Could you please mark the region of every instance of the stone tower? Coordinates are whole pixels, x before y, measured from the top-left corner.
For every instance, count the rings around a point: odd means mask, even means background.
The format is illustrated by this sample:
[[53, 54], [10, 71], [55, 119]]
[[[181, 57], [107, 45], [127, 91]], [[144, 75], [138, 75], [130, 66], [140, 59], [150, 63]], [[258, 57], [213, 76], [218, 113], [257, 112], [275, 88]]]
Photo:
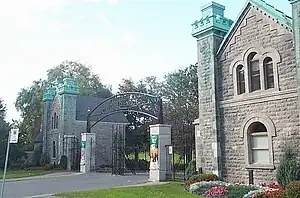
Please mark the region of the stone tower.
[[[299, 105], [300, 103], [300, 0], [288, 0], [291, 2], [292, 6], [293, 29], [294, 35], [294, 45], [296, 58], [297, 70], [298, 89], [298, 95]], [[300, 108], [299, 110], [299, 118], [300, 116]]]
[[198, 70], [199, 102], [199, 119], [196, 123], [196, 147], [197, 169], [201, 168], [203, 172], [212, 172], [220, 176], [221, 172], [221, 165], [220, 161], [221, 157], [218, 128], [218, 100], [217, 102], [218, 94], [218, 76], [219, 70], [216, 55], [221, 42], [233, 23], [233, 21], [225, 17], [224, 14], [225, 7], [224, 6], [214, 2], [210, 2], [210, 3], [202, 7], [202, 18], [194, 22], [192, 26], [192, 36], [197, 39]]
[[47, 88], [43, 96], [44, 107], [44, 111], [43, 128], [43, 153], [46, 153], [47, 151], [47, 132], [49, 129], [49, 124], [50, 110], [52, 102], [56, 94], [56, 88], [52, 86], [51, 86]]
[[58, 86], [58, 90], [57, 93], [59, 97], [60, 105], [60, 119], [59, 117], [60, 122], [59, 145], [58, 155], [60, 156], [64, 154], [63, 151], [63, 146], [64, 136], [67, 135], [74, 135], [75, 133], [74, 123], [76, 119], [76, 101], [79, 90], [76, 84], [75, 78], [71, 77], [68, 77], [63, 79], [63, 83]]

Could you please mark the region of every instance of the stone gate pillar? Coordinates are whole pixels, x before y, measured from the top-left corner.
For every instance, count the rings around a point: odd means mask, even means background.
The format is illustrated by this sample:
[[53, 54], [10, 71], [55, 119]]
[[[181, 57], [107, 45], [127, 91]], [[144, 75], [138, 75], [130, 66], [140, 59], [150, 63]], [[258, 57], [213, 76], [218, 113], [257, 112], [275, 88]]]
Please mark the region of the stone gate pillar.
[[94, 133], [82, 133], [81, 136], [81, 151], [80, 168], [80, 172], [87, 173], [92, 171], [95, 170], [95, 154], [96, 138], [96, 134]]
[[158, 124], [156, 125], [151, 125], [150, 128], [150, 162], [149, 181], [161, 181], [166, 180], [167, 171], [170, 164], [170, 158], [167, 157], [168, 153], [168, 148], [165, 146], [171, 145], [171, 125]]

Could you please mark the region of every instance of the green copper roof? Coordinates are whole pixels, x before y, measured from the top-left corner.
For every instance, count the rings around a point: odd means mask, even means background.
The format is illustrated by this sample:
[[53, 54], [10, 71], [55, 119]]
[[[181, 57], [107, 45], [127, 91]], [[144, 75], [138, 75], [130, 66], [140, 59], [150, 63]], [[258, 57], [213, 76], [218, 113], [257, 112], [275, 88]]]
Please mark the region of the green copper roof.
[[54, 98], [56, 94], [56, 88], [52, 86], [48, 87], [45, 91], [43, 95], [43, 101], [52, 101]]
[[272, 16], [274, 18], [280, 22], [289, 26], [290, 27], [292, 27], [292, 18], [286, 15], [281, 11], [277, 9], [273, 6], [267, 3], [266, 1], [262, 0], [248, 0], [248, 2], [256, 6]]
[[225, 32], [227, 32], [230, 28], [233, 23], [233, 21], [225, 17], [224, 18], [224, 13], [225, 7], [222, 5], [214, 2], [210, 2], [210, 3], [206, 5], [201, 8], [202, 16], [201, 20], [196, 20], [192, 25], [192, 36], [198, 36], [204, 33], [213, 29], [215, 30], [219, 30]]
[[78, 85], [77, 87], [76, 81], [74, 77], [63, 78], [63, 83], [58, 86], [58, 94], [70, 94], [77, 95], [79, 92]]

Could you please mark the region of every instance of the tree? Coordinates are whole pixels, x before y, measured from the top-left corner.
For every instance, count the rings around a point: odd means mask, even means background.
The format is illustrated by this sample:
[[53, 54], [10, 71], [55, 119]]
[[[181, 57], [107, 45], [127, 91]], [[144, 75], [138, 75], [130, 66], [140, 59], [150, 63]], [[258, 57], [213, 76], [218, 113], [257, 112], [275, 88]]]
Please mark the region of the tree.
[[198, 117], [198, 83], [197, 68], [197, 64], [195, 64], [171, 73], [167, 74], [164, 78], [163, 88], [162, 95], [164, 102], [164, 108], [165, 122], [172, 125], [173, 143], [178, 146], [183, 147], [187, 140], [187, 144], [190, 145], [194, 140], [194, 128], [193, 124], [194, 120]]
[[57, 66], [52, 68], [47, 71], [47, 79], [40, 79], [36, 81], [33, 81], [32, 85], [26, 88], [22, 88], [17, 97], [15, 105], [16, 109], [21, 112], [21, 116], [23, 119], [19, 124], [20, 130], [22, 130], [22, 138], [24, 139], [23, 143], [25, 144], [27, 148], [33, 148], [33, 143], [36, 133], [38, 132], [42, 122], [43, 122], [43, 102], [42, 100], [44, 91], [49, 84], [53, 84], [62, 83], [65, 77], [72, 76], [76, 78], [76, 81], [79, 88], [79, 95], [102, 97], [103, 99], [112, 95], [110, 88], [102, 84], [98, 75], [94, 74], [91, 70], [91, 67], [86, 66], [79, 62], [69, 61], [65, 61]]
[[[6, 108], [4, 103], [2, 99], [0, 99], [0, 110], [1, 108], [0, 115], [0, 168], [3, 168], [6, 154], [7, 144], [9, 133], [10, 130], [13, 125], [11, 125], [7, 122], [5, 120], [5, 116]], [[20, 147], [20, 143], [11, 145], [9, 160], [9, 166], [12, 164], [16, 163], [19, 159], [25, 155], [25, 153]]]
[[79, 89], [80, 95], [89, 96], [94, 96], [98, 97], [105, 98], [112, 96], [111, 89], [111, 88], [102, 84], [99, 76], [93, 73], [91, 67], [89, 67], [79, 62], [69, 61], [65, 61], [63, 62], [57, 66], [47, 71], [48, 82], [53, 82], [62, 83], [63, 79], [66, 77], [72, 76], [76, 78], [77, 85]]
[[[138, 150], [143, 149], [148, 149], [149, 139], [149, 125], [157, 121], [152, 118], [139, 113], [132, 112], [125, 112], [125, 115], [129, 123], [127, 127], [126, 136], [126, 140], [127, 152], [134, 152], [136, 161], [138, 159]], [[153, 83], [157, 81], [155, 77], [148, 77], [135, 83], [132, 79], [123, 79], [119, 87], [119, 93], [132, 92], [146, 93], [150, 94], [154, 94], [156, 88]], [[140, 149], [134, 149], [138, 147]]]

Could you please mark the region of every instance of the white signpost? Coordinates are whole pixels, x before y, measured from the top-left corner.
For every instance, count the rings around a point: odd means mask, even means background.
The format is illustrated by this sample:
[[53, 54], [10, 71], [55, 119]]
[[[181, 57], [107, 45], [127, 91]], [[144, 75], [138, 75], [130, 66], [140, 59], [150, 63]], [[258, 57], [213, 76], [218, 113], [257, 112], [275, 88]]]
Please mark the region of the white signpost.
[[1, 194], [1, 198], [3, 198], [4, 192], [5, 177], [6, 175], [7, 167], [9, 156], [9, 152], [10, 144], [18, 143], [18, 141], [19, 129], [11, 129], [11, 131], [10, 131], [7, 143], [7, 149], [5, 163], [3, 176], [2, 187]]

